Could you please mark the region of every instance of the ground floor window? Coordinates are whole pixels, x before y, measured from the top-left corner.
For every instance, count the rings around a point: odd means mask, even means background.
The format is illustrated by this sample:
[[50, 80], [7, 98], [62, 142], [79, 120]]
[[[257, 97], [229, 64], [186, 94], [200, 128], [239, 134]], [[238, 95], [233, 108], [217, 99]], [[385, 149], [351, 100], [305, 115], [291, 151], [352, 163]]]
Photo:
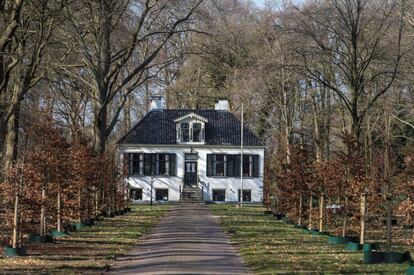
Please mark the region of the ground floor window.
[[225, 199], [225, 189], [213, 189], [213, 201], [223, 201], [224, 203]]
[[156, 189], [155, 192], [155, 200], [158, 201], [168, 201], [168, 189]]
[[[243, 190], [243, 201], [246, 202], [251, 202], [251, 190]], [[241, 189], [239, 189], [238, 192], [238, 201], [241, 201]]]
[[130, 199], [133, 200], [142, 200], [142, 197], [143, 193], [141, 188], [131, 188], [130, 191]]

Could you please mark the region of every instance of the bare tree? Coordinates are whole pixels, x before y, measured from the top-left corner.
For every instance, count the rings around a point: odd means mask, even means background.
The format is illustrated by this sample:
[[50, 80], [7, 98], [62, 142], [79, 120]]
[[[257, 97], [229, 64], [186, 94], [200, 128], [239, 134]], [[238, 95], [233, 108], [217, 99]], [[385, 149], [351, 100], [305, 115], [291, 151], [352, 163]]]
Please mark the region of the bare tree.
[[[168, 58], [164, 59], [158, 58], [159, 54], [172, 37], [185, 35], [185, 33], [192, 30], [190, 22], [191, 17], [203, 0], [191, 1], [154, 1], [150, 0], [140, 1], [121, 1], [105, 0], [103, 1], [77, 1], [76, 5], [66, 10], [68, 21], [62, 29], [62, 37], [70, 38], [67, 45], [75, 48], [74, 54], [80, 56], [75, 63], [60, 67], [70, 75], [83, 81], [89, 87], [84, 91], [91, 98], [93, 107], [94, 147], [97, 152], [105, 151], [107, 139], [112, 132], [116, 124], [129, 95], [148, 80], [156, 75], [160, 69], [173, 62]], [[111, 105], [113, 112], [109, 109]]]

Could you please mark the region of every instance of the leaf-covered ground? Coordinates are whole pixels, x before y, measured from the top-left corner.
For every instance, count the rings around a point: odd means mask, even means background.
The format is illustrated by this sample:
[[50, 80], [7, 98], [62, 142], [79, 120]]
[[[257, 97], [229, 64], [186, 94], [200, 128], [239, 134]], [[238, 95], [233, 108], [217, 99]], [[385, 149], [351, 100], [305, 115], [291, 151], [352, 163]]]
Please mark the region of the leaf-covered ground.
[[362, 264], [363, 252], [352, 252], [345, 250], [345, 245], [327, 245], [327, 236], [315, 236], [304, 233], [290, 225], [287, 225], [264, 213], [265, 208], [256, 206], [246, 206], [239, 208], [233, 205], [212, 205], [211, 208], [222, 226], [228, 233], [232, 242], [236, 247], [247, 265], [254, 273], [259, 274], [349, 274], [405, 274], [409, 264]]
[[169, 209], [169, 206], [162, 205], [154, 206], [140, 205], [138, 206], [132, 206], [132, 212], [122, 216], [118, 216], [114, 218], [106, 218], [95, 225], [91, 227], [87, 227], [71, 234], [67, 237], [61, 238], [50, 244], [42, 244], [38, 245], [28, 244], [28, 254], [31, 256], [15, 258], [6, 258], [0, 255], [0, 273], [13, 273], [17, 274], [26, 273], [40, 273], [44, 274], [57, 273], [71, 274], [90, 273], [101, 273], [108, 269], [110, 263], [116, 256], [124, 253], [140, 240], [137, 239], [149, 231]]

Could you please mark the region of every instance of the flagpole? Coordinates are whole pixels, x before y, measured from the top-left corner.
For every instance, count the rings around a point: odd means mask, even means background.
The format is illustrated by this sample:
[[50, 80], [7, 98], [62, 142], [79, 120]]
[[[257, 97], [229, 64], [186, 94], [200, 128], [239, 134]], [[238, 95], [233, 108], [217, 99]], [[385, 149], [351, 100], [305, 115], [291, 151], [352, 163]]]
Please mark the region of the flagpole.
[[241, 208], [243, 205], [243, 166], [243, 139], [244, 131], [243, 127], [244, 121], [244, 112], [243, 103], [242, 101], [241, 110], [241, 138], [240, 136], [241, 144], [241, 151], [240, 170], [240, 176], [241, 186], [240, 203]]

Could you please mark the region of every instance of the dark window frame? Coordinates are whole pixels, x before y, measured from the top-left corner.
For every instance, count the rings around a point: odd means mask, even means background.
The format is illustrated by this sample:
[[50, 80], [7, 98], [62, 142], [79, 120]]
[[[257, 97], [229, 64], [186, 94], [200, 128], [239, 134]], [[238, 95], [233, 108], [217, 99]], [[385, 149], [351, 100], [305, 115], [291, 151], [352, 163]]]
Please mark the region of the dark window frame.
[[[221, 177], [240, 178], [240, 164], [241, 154], [207, 154], [207, 177]], [[260, 155], [256, 154], [243, 154], [243, 178], [259, 178], [260, 162]], [[222, 170], [220, 166], [220, 173], [217, 173], [217, 165], [224, 165], [224, 171], [225, 172], [221, 173]], [[217, 156], [223, 156], [223, 160], [217, 160]]]
[[[184, 122], [185, 123], [181, 123], [181, 141], [184, 142], [190, 142], [191, 138], [190, 140], [190, 123]], [[187, 127], [184, 127], [185, 126]]]
[[[155, 200], [158, 201], [169, 201], [169, 189], [167, 188], [156, 188], [155, 191]], [[163, 199], [159, 199], [159, 195], [158, 192], [163, 192], [166, 191], [166, 198], [165, 200], [163, 196]]]
[[172, 176], [176, 176], [176, 154], [172, 153], [129, 153], [129, 175], [134, 176], [163, 176], [167, 177]]
[[[143, 189], [141, 188], [130, 188], [130, 199], [133, 201], [139, 200], [143, 200]], [[140, 199], [135, 197], [137, 197], [137, 194], [139, 198], [140, 197], [141, 197]], [[138, 190], [138, 194], [137, 193]]]
[[[224, 154], [214, 154], [213, 157], [213, 176], [218, 177], [225, 177], [226, 175], [226, 155]], [[222, 160], [218, 160], [217, 158], [219, 157], [223, 159]], [[218, 169], [219, 167], [219, 171], [217, 171]]]
[[[252, 200], [252, 190], [250, 189], [243, 189], [243, 202], [251, 202]], [[241, 189], [238, 189], [238, 200], [240, 203], [241, 195]], [[246, 200], [245, 197], [249, 197], [249, 200]]]
[[[193, 131], [192, 138], [192, 142], [202, 142], [202, 124], [198, 122], [196, 122], [192, 124], [192, 133]], [[198, 125], [196, 128], [195, 125]], [[197, 131], [199, 132], [196, 132]]]
[[[215, 202], [225, 202], [226, 200], [226, 189], [212, 189], [212, 200]], [[216, 199], [218, 195], [219, 196], [222, 195], [223, 197], [223, 199]], [[217, 192], [223, 192], [223, 194], [217, 194]]]

